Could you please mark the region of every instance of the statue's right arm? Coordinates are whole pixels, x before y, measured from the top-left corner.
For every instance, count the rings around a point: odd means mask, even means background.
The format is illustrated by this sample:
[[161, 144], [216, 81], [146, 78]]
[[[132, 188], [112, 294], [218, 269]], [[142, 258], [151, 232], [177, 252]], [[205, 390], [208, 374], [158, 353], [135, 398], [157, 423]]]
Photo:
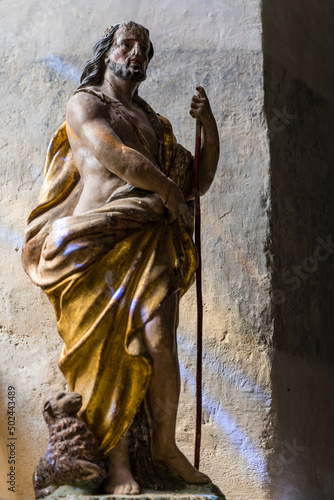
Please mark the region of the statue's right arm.
[[106, 168], [128, 183], [136, 187], [157, 193], [161, 198], [170, 213], [171, 221], [182, 215], [186, 215], [188, 210], [181, 192], [176, 184], [159, 170], [153, 163], [138, 151], [125, 145], [116, 134], [111, 125], [108, 107], [94, 96], [83, 92], [72, 96], [68, 103], [66, 121], [70, 133], [80, 138], [83, 147], [91, 152], [100, 163]]

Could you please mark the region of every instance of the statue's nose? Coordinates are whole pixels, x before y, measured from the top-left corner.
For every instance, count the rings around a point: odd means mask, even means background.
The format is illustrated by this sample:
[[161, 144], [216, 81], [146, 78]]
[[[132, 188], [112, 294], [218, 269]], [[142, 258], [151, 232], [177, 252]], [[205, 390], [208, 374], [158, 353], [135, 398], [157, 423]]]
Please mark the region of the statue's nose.
[[142, 55], [142, 53], [139, 43], [135, 43], [133, 46], [132, 51], [134, 55]]

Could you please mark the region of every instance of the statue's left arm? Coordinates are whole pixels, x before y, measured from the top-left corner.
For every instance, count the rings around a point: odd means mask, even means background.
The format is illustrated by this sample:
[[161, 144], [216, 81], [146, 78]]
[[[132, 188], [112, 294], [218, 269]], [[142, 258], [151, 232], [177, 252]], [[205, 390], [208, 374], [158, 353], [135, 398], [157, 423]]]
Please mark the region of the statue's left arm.
[[[219, 138], [217, 125], [211, 109], [209, 101], [206, 95], [205, 90], [201, 87], [197, 87], [198, 95], [192, 98], [190, 113], [191, 116], [196, 119], [198, 118], [202, 126], [202, 134], [199, 164], [199, 176], [200, 196], [204, 195], [210, 187], [214, 179], [217, 168], [219, 157]], [[193, 187], [194, 183], [193, 177], [193, 173], [187, 175], [186, 182], [183, 190], [186, 201], [194, 198], [194, 191]]]

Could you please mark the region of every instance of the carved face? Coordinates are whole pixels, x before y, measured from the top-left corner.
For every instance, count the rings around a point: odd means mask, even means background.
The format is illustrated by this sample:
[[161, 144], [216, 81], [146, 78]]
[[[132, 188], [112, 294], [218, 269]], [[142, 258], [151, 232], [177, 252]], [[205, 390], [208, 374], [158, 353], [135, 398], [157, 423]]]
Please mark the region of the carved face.
[[146, 32], [137, 26], [132, 26], [129, 28], [124, 25], [116, 31], [113, 44], [109, 52], [110, 61], [109, 66], [115, 75], [123, 79], [127, 79], [140, 82], [146, 79], [146, 70], [148, 63], [148, 55], [150, 47], [150, 41]]

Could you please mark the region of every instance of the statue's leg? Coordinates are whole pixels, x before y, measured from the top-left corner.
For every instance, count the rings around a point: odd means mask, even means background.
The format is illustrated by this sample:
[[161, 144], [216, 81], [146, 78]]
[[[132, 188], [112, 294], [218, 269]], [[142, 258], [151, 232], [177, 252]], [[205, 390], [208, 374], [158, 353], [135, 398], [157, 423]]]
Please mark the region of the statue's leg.
[[[180, 379], [176, 339], [176, 332], [178, 317], [179, 294], [173, 294], [160, 308], [152, 320], [146, 325], [144, 335], [146, 345], [153, 361], [153, 368], [147, 398], [152, 420], [153, 431], [152, 436], [152, 455], [153, 461], [165, 466], [173, 473], [180, 476], [186, 481], [192, 483], [204, 483], [210, 480], [207, 476], [196, 470], [178, 448], [175, 442], [175, 434], [177, 410], [180, 388]], [[110, 454], [109, 458], [111, 465], [111, 475], [104, 485], [106, 493], [115, 494], [135, 494], [140, 492], [139, 486], [131, 474], [128, 452], [128, 435], [125, 435], [119, 444]]]
[[128, 435], [126, 434], [117, 446], [112, 451], [109, 456], [111, 475], [104, 483], [104, 489], [106, 493], [119, 495], [128, 494], [140, 494], [140, 488], [138, 484], [134, 479], [132, 475], [129, 462], [128, 447]]
[[153, 369], [150, 384], [148, 390], [148, 403], [152, 419], [153, 430], [152, 435], [152, 457], [154, 462], [158, 462], [166, 467], [175, 474], [180, 476], [186, 481], [192, 483], [204, 483], [210, 481], [209, 477], [194, 468], [188, 460], [178, 448], [175, 441], [176, 420], [180, 389], [180, 378], [176, 337], [176, 330], [178, 323], [179, 294], [173, 294], [160, 308], [158, 312], [145, 328], [145, 340], [147, 348], [153, 360]]

